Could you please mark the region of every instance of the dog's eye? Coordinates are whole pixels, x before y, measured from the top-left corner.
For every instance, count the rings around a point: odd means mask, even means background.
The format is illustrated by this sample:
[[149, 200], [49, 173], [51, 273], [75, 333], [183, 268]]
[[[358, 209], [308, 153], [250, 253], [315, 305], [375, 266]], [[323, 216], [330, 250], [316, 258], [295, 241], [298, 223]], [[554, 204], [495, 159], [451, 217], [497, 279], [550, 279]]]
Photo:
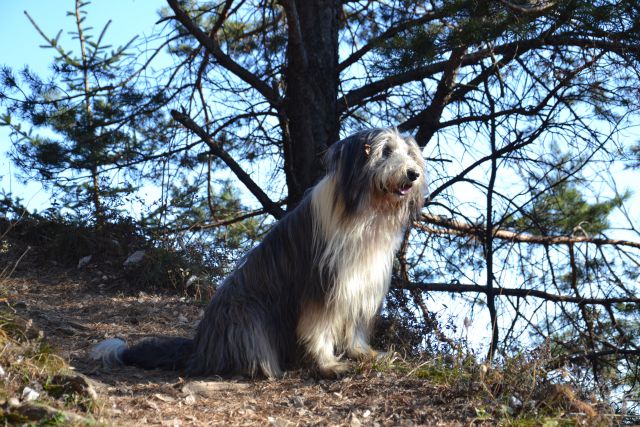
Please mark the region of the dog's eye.
[[385, 157], [389, 157], [391, 154], [393, 150], [392, 149], [390, 146], [385, 146], [383, 147], [382, 156]]

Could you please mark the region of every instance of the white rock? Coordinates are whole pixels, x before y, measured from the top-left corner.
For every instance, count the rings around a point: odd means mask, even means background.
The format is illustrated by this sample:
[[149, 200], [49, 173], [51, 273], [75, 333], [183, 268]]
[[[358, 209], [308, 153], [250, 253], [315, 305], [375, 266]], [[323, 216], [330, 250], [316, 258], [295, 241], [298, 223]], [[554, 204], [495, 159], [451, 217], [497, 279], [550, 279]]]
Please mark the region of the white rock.
[[191, 394], [187, 394], [184, 399], [185, 404], [190, 405], [191, 405], [195, 404], [196, 400], [196, 398]]
[[145, 250], [140, 250], [136, 251], [132, 254], [125, 260], [123, 264], [124, 266], [128, 266], [136, 264], [140, 262], [144, 259], [145, 254]]
[[89, 256], [82, 257], [79, 261], [77, 267], [79, 269], [86, 267], [90, 262], [92, 258], [92, 255], [87, 255]]
[[23, 388], [22, 396], [21, 396], [23, 401], [32, 401], [38, 399], [40, 395], [37, 391], [28, 386], [25, 386], [24, 390]]
[[304, 407], [304, 400], [299, 396], [294, 396], [291, 400], [292, 403], [294, 407], [299, 408]]
[[510, 403], [511, 408], [518, 409], [522, 408], [523, 407], [523, 403], [521, 400], [521, 399], [514, 395], [512, 395], [509, 400], [509, 405]]

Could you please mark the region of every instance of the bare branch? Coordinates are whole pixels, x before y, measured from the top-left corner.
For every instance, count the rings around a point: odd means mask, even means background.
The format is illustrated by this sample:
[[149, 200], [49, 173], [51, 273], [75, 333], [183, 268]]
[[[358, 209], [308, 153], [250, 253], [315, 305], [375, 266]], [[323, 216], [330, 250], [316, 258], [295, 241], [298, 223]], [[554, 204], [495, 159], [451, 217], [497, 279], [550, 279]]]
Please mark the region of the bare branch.
[[[245, 220], [269, 213], [263, 208], [255, 210], [239, 215], [212, 223], [200, 224], [193, 224], [176, 229], [166, 229], [161, 232], [164, 234], [169, 234], [177, 232], [183, 232], [188, 231], [193, 232], [222, 227], [232, 225]], [[281, 206], [287, 203], [287, 200], [282, 200], [276, 203]]]
[[467, 51], [467, 46], [453, 49], [449, 58], [447, 65], [439, 82], [429, 107], [416, 116], [418, 128], [416, 135], [416, 140], [420, 146], [424, 146], [437, 131], [440, 118], [445, 107], [449, 102], [455, 84], [455, 80], [462, 63], [462, 61]]
[[599, 351], [595, 351], [574, 355], [570, 355], [560, 358], [560, 360], [569, 360], [573, 362], [583, 360], [594, 360], [599, 359], [606, 356], [640, 356], [640, 350], [636, 349], [613, 349], [609, 350]]
[[427, 202], [431, 201], [447, 188], [458, 182], [466, 180], [466, 175], [485, 162], [490, 160], [493, 158], [499, 158], [508, 153], [516, 151], [529, 145], [535, 141], [543, 131], [545, 127], [544, 123], [537, 129], [525, 138], [523, 137], [517, 141], [508, 144], [492, 153], [477, 160], [468, 166], [455, 176], [432, 191], [429, 196]]
[[203, 128], [199, 126], [189, 117], [185, 114], [171, 109], [171, 114], [173, 118], [184, 126], [192, 131], [202, 139], [209, 147], [214, 155], [218, 156], [234, 173], [238, 178], [257, 199], [262, 205], [268, 213], [278, 219], [284, 216], [284, 212], [277, 203], [273, 202], [251, 178], [238, 163], [211, 138]]
[[[633, 247], [634, 248], [640, 249], [640, 242], [617, 239], [611, 239], [598, 237], [578, 236], [543, 236], [497, 229], [493, 231], [494, 238], [520, 243], [548, 245], [589, 243], [600, 246], [604, 245]], [[428, 223], [446, 228], [443, 229], [436, 229], [419, 223], [415, 223], [416, 227], [426, 232], [437, 234], [470, 235], [480, 238], [483, 238], [485, 232], [482, 226], [449, 219], [434, 215], [423, 214], [421, 220]]]
[[[552, 302], [561, 302], [574, 303], [582, 305], [609, 305], [621, 303], [627, 303], [640, 304], [640, 298], [632, 297], [589, 298], [552, 294], [547, 292], [533, 289], [523, 289], [499, 287], [493, 287], [494, 296], [509, 296], [525, 298], [530, 297], [543, 299]], [[481, 293], [485, 294], [488, 290], [486, 286], [470, 284], [452, 283], [410, 282], [399, 280], [394, 280], [394, 286], [405, 289], [418, 289], [423, 291], [434, 292], [466, 293], [470, 292], [475, 293]]]
[[170, 6], [175, 13], [175, 17], [200, 43], [218, 62], [222, 66], [234, 74], [261, 94], [273, 107], [278, 108], [281, 104], [281, 100], [279, 94], [257, 76], [233, 60], [231, 57], [224, 53], [215, 39], [208, 36], [189, 16], [179, 5], [177, 0], [167, 0]]
[[[503, 44], [487, 49], [483, 49], [464, 55], [459, 62], [461, 67], [478, 64], [483, 59], [496, 55], [505, 55], [515, 51], [520, 53], [519, 57], [523, 52], [546, 47], [574, 47], [598, 49], [617, 54], [626, 58], [631, 53], [640, 54], [640, 47], [612, 41], [589, 38], [582, 38], [571, 35], [562, 34], [555, 36], [549, 36], [545, 38], [536, 38]], [[338, 113], [343, 113], [348, 109], [360, 105], [368, 99], [385, 91], [415, 81], [419, 81], [445, 71], [449, 65], [449, 60], [442, 60], [419, 68], [392, 75], [367, 84], [357, 89], [352, 90], [337, 100]], [[610, 35], [610, 38], [615, 39], [616, 35]]]

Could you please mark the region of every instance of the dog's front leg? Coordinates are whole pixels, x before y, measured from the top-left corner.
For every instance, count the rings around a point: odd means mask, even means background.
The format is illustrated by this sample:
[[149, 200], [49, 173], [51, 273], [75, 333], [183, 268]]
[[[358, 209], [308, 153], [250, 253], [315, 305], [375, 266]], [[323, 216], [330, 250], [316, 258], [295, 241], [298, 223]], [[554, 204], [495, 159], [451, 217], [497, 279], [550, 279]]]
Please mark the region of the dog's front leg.
[[347, 372], [350, 368], [350, 364], [339, 360], [335, 353], [338, 325], [336, 325], [336, 319], [324, 307], [317, 305], [314, 306], [310, 305], [304, 308], [299, 321], [297, 329], [297, 335], [300, 342], [305, 350], [307, 355], [314, 363], [320, 375], [326, 377], [337, 377]]

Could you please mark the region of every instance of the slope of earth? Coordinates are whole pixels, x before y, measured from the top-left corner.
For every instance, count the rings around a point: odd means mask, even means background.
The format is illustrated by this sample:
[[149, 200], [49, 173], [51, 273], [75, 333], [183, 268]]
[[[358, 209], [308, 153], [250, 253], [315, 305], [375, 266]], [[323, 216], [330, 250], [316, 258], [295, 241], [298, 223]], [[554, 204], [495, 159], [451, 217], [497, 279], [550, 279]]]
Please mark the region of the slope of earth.
[[[234, 425], [267, 425], [282, 426], [305, 425], [427, 425], [431, 426], [484, 425], [540, 425], [523, 423], [511, 417], [496, 420], [494, 403], [481, 398], [470, 401], [469, 396], [479, 395], [475, 385], [465, 390], [415, 375], [420, 365], [407, 369], [378, 369], [366, 364], [360, 365], [353, 374], [337, 380], [316, 379], [306, 371], [296, 371], [279, 380], [260, 380], [208, 378], [204, 379], [185, 379], [173, 372], [146, 371], [130, 368], [107, 370], [88, 359], [87, 352], [94, 344], [107, 337], [122, 337], [131, 342], [148, 335], [168, 335], [191, 336], [204, 308], [202, 304], [179, 296], [120, 292], [114, 289], [114, 278], [96, 269], [83, 271], [47, 268], [45, 273], [31, 266], [16, 273], [13, 278], [3, 279], [4, 295], [20, 317], [33, 320], [33, 328], [41, 330], [54, 351], [68, 361], [73, 369], [91, 380], [97, 393], [97, 402], [92, 416], [100, 424], [124, 426], [160, 425], [177, 426]], [[601, 424], [604, 420], [591, 418], [579, 413], [555, 425], [582, 425]]]

